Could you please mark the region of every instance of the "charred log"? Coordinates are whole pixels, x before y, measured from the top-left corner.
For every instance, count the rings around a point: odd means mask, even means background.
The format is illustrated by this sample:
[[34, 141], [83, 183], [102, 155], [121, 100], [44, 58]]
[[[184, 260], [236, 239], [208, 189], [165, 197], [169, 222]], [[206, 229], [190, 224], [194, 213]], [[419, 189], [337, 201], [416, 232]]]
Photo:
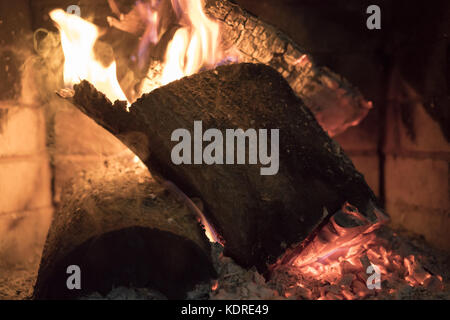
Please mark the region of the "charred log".
[[[225, 241], [225, 253], [242, 265], [249, 267], [254, 265], [263, 270], [291, 245], [302, 241], [331, 214], [338, 211], [347, 200], [372, 222], [377, 220], [377, 200], [360, 173], [356, 171], [352, 163], [337, 144], [321, 128], [310, 111], [294, 93], [288, 84], [278, 72], [264, 65], [238, 64], [221, 67], [179, 80], [145, 95], [133, 104], [127, 113], [125, 103], [116, 101], [114, 105], [85, 80], [76, 86], [73, 102], [81, 110], [119, 138], [143, 160], [153, 174], [175, 182], [187, 195], [200, 197], [204, 203], [207, 217]], [[204, 128], [216, 128], [223, 132], [227, 129], [279, 129], [279, 172], [275, 175], [260, 175], [260, 166], [246, 164], [236, 165], [174, 165], [171, 159], [171, 151], [176, 143], [171, 141], [172, 132], [179, 128], [191, 129], [196, 120], [201, 120]]]
[[[64, 192], [63, 206], [56, 211], [45, 246], [34, 291], [34, 299], [66, 299], [75, 298], [97, 292], [104, 295], [114, 287], [131, 285], [138, 288], [149, 288], [159, 291], [170, 299], [181, 298], [198, 283], [209, 281], [215, 274], [210, 257], [210, 246], [201, 227], [187, 209], [176, 201], [142, 169], [142, 174], [136, 174], [127, 168], [110, 169], [104, 177], [94, 172], [83, 179], [77, 180]], [[67, 269], [72, 264], [81, 268], [81, 290], [69, 290], [66, 284], [68, 278]]]

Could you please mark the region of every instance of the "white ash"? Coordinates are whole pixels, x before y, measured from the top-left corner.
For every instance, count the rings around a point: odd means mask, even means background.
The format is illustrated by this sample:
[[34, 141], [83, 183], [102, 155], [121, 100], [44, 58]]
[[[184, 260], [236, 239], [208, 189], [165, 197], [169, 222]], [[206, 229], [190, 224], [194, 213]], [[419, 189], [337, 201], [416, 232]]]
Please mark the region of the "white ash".
[[86, 296], [81, 297], [80, 300], [167, 300], [167, 297], [166, 297], [158, 291], [147, 288], [133, 288], [121, 286], [111, 290], [108, 294], [104, 296], [97, 292], [94, 292]]
[[212, 253], [213, 263], [219, 275], [217, 280], [211, 285], [210, 299], [250, 300], [257, 300], [261, 299], [265, 300], [282, 299], [277, 291], [268, 284], [263, 276], [257, 272], [254, 268], [247, 270], [236, 264], [231, 258], [223, 256], [223, 247], [219, 244], [216, 243], [212, 245]]
[[[262, 275], [257, 272], [256, 269], [246, 270], [235, 263], [231, 258], [223, 256], [223, 248], [220, 244], [216, 243], [212, 245], [212, 258], [214, 266], [218, 274], [218, 278], [208, 283], [203, 283], [198, 285], [191, 291], [187, 293], [186, 300], [220, 300], [224, 299], [239, 300], [263, 300], [282, 299], [276, 290], [270, 287]], [[82, 300], [168, 300], [163, 294], [155, 290], [147, 288], [139, 288], [125, 287], [121, 286], [114, 289], [105, 295], [95, 292], [80, 298]]]

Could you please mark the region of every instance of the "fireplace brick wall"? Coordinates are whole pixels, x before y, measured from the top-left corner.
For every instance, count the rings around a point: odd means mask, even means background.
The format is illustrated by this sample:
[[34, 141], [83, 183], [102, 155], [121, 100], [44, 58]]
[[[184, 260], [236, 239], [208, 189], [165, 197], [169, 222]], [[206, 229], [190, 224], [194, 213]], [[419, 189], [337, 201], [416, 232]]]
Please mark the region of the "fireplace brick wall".
[[82, 175], [88, 170], [99, 170], [108, 168], [109, 162], [125, 159], [131, 160], [134, 156], [131, 151], [122, 144], [119, 140], [73, 106], [65, 102], [60, 99], [56, 99], [53, 103], [54, 116], [53, 117], [53, 133], [52, 142], [53, 146], [51, 154], [54, 171], [54, 202], [59, 204], [62, 190], [67, 183], [70, 183], [71, 179], [77, 176]]
[[52, 177], [46, 143], [46, 119], [43, 106], [35, 102], [31, 102], [22, 95], [29, 89], [22, 86], [22, 80], [23, 64], [30, 51], [31, 17], [29, 9], [29, 2], [24, 0], [17, 0], [13, 2], [5, 1], [0, 1], [0, 266], [8, 265], [25, 264], [34, 256], [40, 254], [45, 240], [53, 211], [51, 197], [51, 183]]
[[[409, 96], [395, 94], [390, 97], [387, 118], [387, 138], [384, 150], [386, 157], [385, 169], [386, 207], [392, 218], [393, 225], [407, 229], [422, 235], [431, 243], [443, 248], [450, 249], [450, 143], [446, 140], [438, 123], [431, 118], [424, 108], [422, 100], [408, 88]], [[400, 115], [398, 106], [405, 103], [405, 98], [410, 110], [410, 125], [406, 126]], [[412, 134], [408, 128], [412, 128]]]
[[45, 120], [42, 107], [22, 105], [16, 102], [0, 102], [0, 209], [0, 264], [4, 262], [12, 264], [24, 262], [25, 257], [30, 256], [30, 251], [40, 251], [43, 245], [50, 222], [52, 213], [51, 190], [51, 173], [49, 165], [49, 160], [46, 149], [46, 139]]

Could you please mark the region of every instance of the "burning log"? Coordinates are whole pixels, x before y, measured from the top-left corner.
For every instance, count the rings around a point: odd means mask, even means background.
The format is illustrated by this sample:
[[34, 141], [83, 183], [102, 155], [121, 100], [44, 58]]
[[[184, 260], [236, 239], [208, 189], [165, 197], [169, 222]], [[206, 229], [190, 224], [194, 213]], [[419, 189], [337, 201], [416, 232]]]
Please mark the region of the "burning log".
[[[63, 205], [55, 214], [44, 250], [34, 292], [34, 299], [62, 299], [80, 297], [97, 291], [104, 295], [114, 287], [131, 285], [138, 288], [149, 287], [162, 293], [170, 299], [181, 298], [198, 283], [209, 281], [215, 274], [210, 257], [210, 246], [203, 231], [193, 215], [186, 208], [168, 196], [166, 191], [150, 177], [142, 165], [140, 174], [136, 174], [128, 163], [127, 167], [109, 168], [105, 175], [93, 172], [83, 179], [76, 180], [64, 194]], [[81, 273], [81, 290], [69, 290], [67, 284], [69, 276], [68, 266], [79, 266]]]
[[306, 50], [297, 44], [285, 34], [279, 30], [242, 9], [239, 5], [227, 0], [207, 0], [205, 8], [205, 12], [221, 23], [221, 35], [225, 49], [237, 49], [239, 53], [239, 62], [263, 63], [269, 65], [280, 73], [289, 83], [294, 91], [314, 114], [317, 120], [329, 135], [333, 136], [344, 131], [351, 126], [357, 125], [367, 114], [372, 107], [372, 103], [365, 100], [357, 88], [353, 86], [344, 78], [336, 74], [327, 68], [316, 65]]
[[[372, 223], [377, 221], [377, 200], [367, 184], [337, 143], [329, 138], [316, 121], [312, 113], [294, 93], [288, 84], [278, 72], [264, 65], [244, 64], [235, 64], [187, 77], [145, 94], [133, 104], [128, 113], [125, 102], [117, 101], [113, 104], [85, 80], [74, 87], [73, 103], [81, 110], [120, 139], [143, 160], [154, 176], [172, 181], [189, 196], [196, 196], [203, 200], [207, 218], [225, 242], [225, 253], [245, 267], [255, 266], [262, 271], [291, 245], [299, 243], [312, 233], [329, 215], [337, 211], [348, 201], [353, 205]], [[260, 166], [247, 164], [176, 165], [172, 162], [171, 151], [175, 144], [172, 140], [172, 133], [179, 128], [191, 129], [195, 121], [202, 121], [203, 128], [216, 128], [222, 132], [229, 128], [242, 129], [279, 129], [279, 169], [276, 175], [261, 175]], [[272, 155], [276, 152], [272, 143]], [[197, 148], [202, 145], [194, 142]]]
[[[225, 56], [217, 61], [221, 64], [228, 59], [241, 62], [258, 63], [269, 65], [280, 73], [289, 83], [295, 92], [304, 102], [307, 107], [311, 109], [321, 126], [332, 136], [344, 131], [351, 126], [357, 125], [367, 114], [372, 107], [372, 103], [365, 100], [361, 93], [344, 78], [336, 74], [327, 68], [316, 65], [306, 50], [297, 44], [284, 33], [242, 9], [240, 6], [227, 0], [207, 0], [203, 11], [220, 27], [220, 48]], [[161, 38], [172, 37], [174, 30], [169, 25], [177, 25], [174, 10], [171, 3], [181, 3], [177, 1], [160, 1], [154, 9], [142, 10], [143, 3], [138, 3], [127, 15], [119, 12], [114, 0], [109, 0], [111, 8], [121, 20], [109, 18], [111, 27], [131, 33], [142, 38], [140, 48], [150, 42], [158, 44]], [[150, 67], [147, 77], [142, 83], [145, 92], [150, 87], [154, 87], [154, 75], [161, 67], [159, 63], [153, 63]], [[183, 5], [184, 10], [188, 10], [189, 6]], [[190, 19], [200, 19], [201, 15]]]

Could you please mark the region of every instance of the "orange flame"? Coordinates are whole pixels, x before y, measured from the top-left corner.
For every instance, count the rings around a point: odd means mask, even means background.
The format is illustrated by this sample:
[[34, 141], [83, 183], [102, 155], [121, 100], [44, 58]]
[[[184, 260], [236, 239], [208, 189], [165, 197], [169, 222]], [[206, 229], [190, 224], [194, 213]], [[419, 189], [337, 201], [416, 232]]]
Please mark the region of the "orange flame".
[[[223, 54], [219, 45], [219, 36], [220, 28], [218, 23], [207, 17], [203, 9], [203, 0], [172, 0], [171, 3], [177, 17], [176, 23], [180, 26], [176, 31], [167, 46], [162, 67], [162, 71], [157, 77], [150, 69], [148, 75], [149, 81], [144, 81], [141, 89], [142, 93], [151, 91], [160, 86], [193, 74], [204, 68], [212, 67], [222, 60]], [[65, 85], [70, 87], [82, 80], [86, 80], [92, 83], [97, 89], [105, 94], [111, 101], [127, 99], [119, 84], [116, 74], [116, 63], [112, 62], [108, 67], [104, 67], [95, 57], [94, 46], [99, 36], [99, 31], [97, 26], [77, 16], [69, 14], [60, 9], [50, 11], [50, 17], [55, 21], [60, 32], [65, 59], [64, 70], [64, 77]], [[158, 11], [159, 2], [155, 1], [147, 2], [138, 1], [135, 9], [129, 15], [127, 23], [123, 24], [109, 17], [110, 25], [132, 32], [140, 28], [139, 23], [144, 24], [145, 29], [139, 45], [139, 58], [145, 53], [149, 43], [157, 44], [165, 30], [158, 30], [160, 19]], [[113, 6], [117, 10], [114, 1], [110, 1]]]
[[[207, 17], [203, 9], [202, 0], [172, 0], [172, 6], [177, 15], [180, 27], [174, 34], [168, 45], [165, 53], [162, 71], [158, 79], [153, 79], [143, 85], [142, 92], [150, 92], [158, 86], [167, 84], [183, 77], [191, 75], [199, 71], [203, 68], [211, 68], [223, 59], [223, 53], [220, 49], [219, 42], [219, 36], [220, 28], [218, 23]], [[150, 23], [151, 30], [155, 30], [155, 23]], [[155, 14], [151, 9], [148, 13], [150, 17]], [[152, 73], [149, 69], [149, 78], [152, 79]], [[144, 36], [142, 42], [149, 41]], [[156, 21], [156, 19], [151, 19], [151, 21]]]
[[172, 0], [173, 7], [177, 9], [182, 27], [177, 30], [167, 49], [165, 59], [165, 65], [162, 76], [161, 83], [166, 84], [182, 77], [191, 75], [200, 70], [201, 67], [214, 65], [221, 57], [218, 51], [219, 25], [214, 21], [208, 18], [203, 11], [201, 0]]
[[64, 82], [67, 87], [71, 87], [82, 80], [86, 80], [92, 83], [97, 89], [105, 94], [111, 101], [119, 100], [128, 101], [118, 82], [116, 72], [116, 65], [115, 61], [105, 68], [95, 57], [94, 50], [94, 46], [99, 36], [99, 31], [97, 26], [75, 15], [67, 13], [60, 9], [56, 9], [50, 12], [50, 16], [57, 25], [60, 32], [61, 42], [65, 58], [64, 69]]

